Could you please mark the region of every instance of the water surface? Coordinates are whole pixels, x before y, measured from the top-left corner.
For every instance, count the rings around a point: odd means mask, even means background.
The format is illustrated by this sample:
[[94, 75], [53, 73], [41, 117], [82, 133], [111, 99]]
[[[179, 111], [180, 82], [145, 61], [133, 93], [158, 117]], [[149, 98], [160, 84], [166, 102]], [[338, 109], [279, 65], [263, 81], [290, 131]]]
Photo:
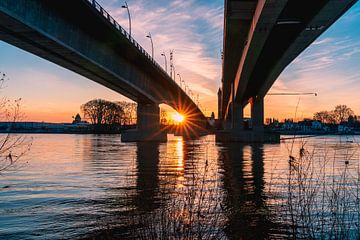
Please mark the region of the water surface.
[[[315, 168], [321, 168], [325, 155], [328, 160], [325, 170], [332, 179], [341, 179], [341, 170], [346, 166], [346, 184], [358, 191], [359, 155], [357, 151], [360, 137], [333, 136], [310, 138], [303, 141], [287, 141], [280, 144], [228, 144], [216, 143], [214, 136], [207, 136], [195, 141], [183, 141], [181, 137], [169, 137], [168, 143], [121, 143], [119, 135], [74, 135], [41, 134], [28, 136], [35, 138], [30, 152], [25, 155], [17, 169], [0, 176], [0, 239], [77, 239], [97, 237], [106, 235], [121, 238], [130, 238], [140, 227], [144, 233], [156, 227], [143, 226], [157, 221], [159, 216], [166, 215], [167, 223], [172, 221], [183, 226], [192, 224], [189, 219], [202, 220], [200, 231], [211, 232], [208, 236], [217, 236], [217, 231], [221, 231], [221, 237], [232, 239], [286, 238], [289, 234], [289, 224], [279, 211], [280, 205], [285, 203], [288, 190], [289, 155], [297, 157], [303, 148], [312, 156]], [[201, 217], [187, 216], [183, 208], [188, 208], [189, 196], [194, 196], [194, 206], [200, 205]], [[134, 216], [142, 216], [141, 225]]]

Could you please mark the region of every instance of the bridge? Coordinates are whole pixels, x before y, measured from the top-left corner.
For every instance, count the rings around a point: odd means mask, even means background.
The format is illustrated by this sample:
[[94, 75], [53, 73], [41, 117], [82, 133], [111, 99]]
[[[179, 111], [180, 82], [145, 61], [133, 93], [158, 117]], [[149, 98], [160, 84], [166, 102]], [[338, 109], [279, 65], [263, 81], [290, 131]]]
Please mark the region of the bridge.
[[59, 1], [41, 0], [0, 0], [0, 39], [10, 44], [50, 61], [107, 87], [137, 102], [137, 130], [122, 134], [122, 141], [166, 141], [166, 133], [160, 127], [160, 121], [159, 104], [166, 104], [185, 115], [189, 128], [185, 132], [191, 135], [196, 134], [203, 126], [205, 122], [205, 116], [193, 101], [140, 45], [94, 0], [63, 0]]
[[[218, 140], [255, 142], [278, 141], [278, 136], [271, 135], [264, 133], [264, 98], [276, 79], [286, 67], [290, 63], [305, 49], [313, 42], [358, 0], [320, 0], [310, 1], [288, 0], [225, 0], [223, 55], [222, 85], [218, 93], [218, 116], [222, 120], [225, 131], [218, 134]], [[251, 105], [252, 131], [244, 130], [243, 111], [244, 107], [249, 104]]]

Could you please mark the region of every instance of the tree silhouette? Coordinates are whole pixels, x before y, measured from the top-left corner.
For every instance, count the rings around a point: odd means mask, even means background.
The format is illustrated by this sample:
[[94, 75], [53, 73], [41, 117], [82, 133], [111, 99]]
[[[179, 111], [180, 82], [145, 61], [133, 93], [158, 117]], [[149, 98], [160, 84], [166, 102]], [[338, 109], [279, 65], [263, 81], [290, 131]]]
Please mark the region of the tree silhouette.
[[349, 117], [350, 116], [354, 114], [353, 110], [345, 105], [337, 105], [334, 110], [333, 113], [334, 113], [334, 117], [336, 122], [339, 123], [346, 121]]
[[314, 119], [320, 121], [324, 123], [334, 124], [336, 123], [338, 124], [347, 120], [350, 116], [354, 115], [354, 114], [353, 110], [345, 105], [337, 105], [333, 111], [324, 111], [316, 112], [314, 115]]
[[327, 111], [321, 111], [314, 114], [314, 119], [319, 121], [323, 123], [334, 124], [336, 121], [334, 117], [334, 116], [333, 112]]
[[90, 120], [90, 122], [94, 125], [112, 125], [116, 124], [121, 125], [121, 119], [123, 114], [123, 110], [120, 105], [116, 103], [101, 99], [95, 99], [86, 103], [81, 106], [81, 111], [82, 111], [85, 118]]
[[122, 124], [125, 125], [129, 125], [136, 124], [137, 106], [137, 104], [133, 102], [121, 101], [116, 103], [121, 107], [123, 111], [122, 120]]

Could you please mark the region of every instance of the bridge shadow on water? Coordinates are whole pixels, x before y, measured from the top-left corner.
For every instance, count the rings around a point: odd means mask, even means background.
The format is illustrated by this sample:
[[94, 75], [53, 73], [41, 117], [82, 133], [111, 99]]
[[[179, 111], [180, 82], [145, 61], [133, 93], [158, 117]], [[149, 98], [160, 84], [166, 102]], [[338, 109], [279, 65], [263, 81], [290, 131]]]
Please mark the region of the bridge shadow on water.
[[137, 154], [136, 163], [137, 167], [136, 180], [136, 193], [132, 200], [134, 205], [138, 211], [143, 212], [150, 212], [160, 206], [159, 201], [157, 201], [157, 193], [159, 189], [159, 143], [137, 143]]
[[219, 151], [219, 165], [224, 171], [221, 179], [224, 192], [224, 202], [226, 209], [227, 223], [225, 229], [226, 236], [230, 239], [271, 239], [283, 236], [285, 228], [276, 221], [278, 218], [274, 214], [274, 210], [269, 206], [267, 201], [270, 197], [267, 192], [265, 179], [264, 175], [265, 171], [264, 164], [264, 144], [254, 144], [248, 145], [236, 143], [231, 143], [227, 144], [222, 144]]
[[[265, 239], [283, 236], [284, 226], [278, 224], [274, 212], [267, 204], [268, 199], [264, 174], [264, 145], [224, 144], [211, 143], [207, 145], [197, 141], [184, 141], [180, 140], [170, 141], [166, 143], [135, 143], [131, 145], [132, 150], [124, 153], [133, 159], [133, 166], [129, 166], [126, 179], [113, 182], [116, 186], [106, 189], [107, 199], [103, 200], [110, 213], [98, 223], [99, 230], [83, 239], [111, 239], [115, 238], [130, 239], [140, 226], [144, 229], [144, 224], [155, 224], [150, 220], [156, 221], [154, 213], [169, 211], [169, 202], [179, 197], [178, 189], [180, 185], [186, 188], [186, 179], [193, 174], [195, 168], [201, 168], [204, 161], [210, 161], [218, 168], [209, 174], [209, 181], [214, 179], [218, 182], [216, 194], [220, 194], [217, 199], [221, 200], [222, 230], [224, 238], [233, 239]], [[101, 143], [94, 141], [91, 147], [95, 149], [91, 164], [101, 165], [101, 154], [109, 154], [109, 150], [99, 154]], [[140, 216], [149, 219], [140, 225], [134, 222], [134, 218]], [[116, 165], [116, 154], [124, 154], [122, 150], [114, 150], [114, 161]], [[214, 201], [212, 204], [220, 204]]]

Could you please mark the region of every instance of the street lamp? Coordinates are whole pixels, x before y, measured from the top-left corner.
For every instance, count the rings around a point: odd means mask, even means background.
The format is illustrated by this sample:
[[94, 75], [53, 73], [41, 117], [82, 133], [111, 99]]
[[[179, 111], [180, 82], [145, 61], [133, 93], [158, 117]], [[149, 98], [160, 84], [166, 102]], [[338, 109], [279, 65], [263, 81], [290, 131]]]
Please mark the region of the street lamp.
[[131, 38], [131, 17], [128, 5], [126, 1], [125, 0], [125, 4], [121, 7], [127, 9], [128, 14], [129, 28], [129, 35]]
[[193, 100], [193, 94], [191, 89], [189, 87], [189, 94], [191, 99]]
[[150, 39], [152, 48], [152, 59], [154, 56], [154, 47], [152, 37], [150, 31], [146, 37]]
[[176, 74], [179, 76], [180, 82], [179, 80], [180, 84], [180, 89], [182, 87], [182, 83], [181, 85], [182, 79], [180, 73]]
[[160, 55], [163, 56], [164, 56], [165, 60], [165, 70], [167, 74], [167, 60], [165, 52], [164, 52]]

